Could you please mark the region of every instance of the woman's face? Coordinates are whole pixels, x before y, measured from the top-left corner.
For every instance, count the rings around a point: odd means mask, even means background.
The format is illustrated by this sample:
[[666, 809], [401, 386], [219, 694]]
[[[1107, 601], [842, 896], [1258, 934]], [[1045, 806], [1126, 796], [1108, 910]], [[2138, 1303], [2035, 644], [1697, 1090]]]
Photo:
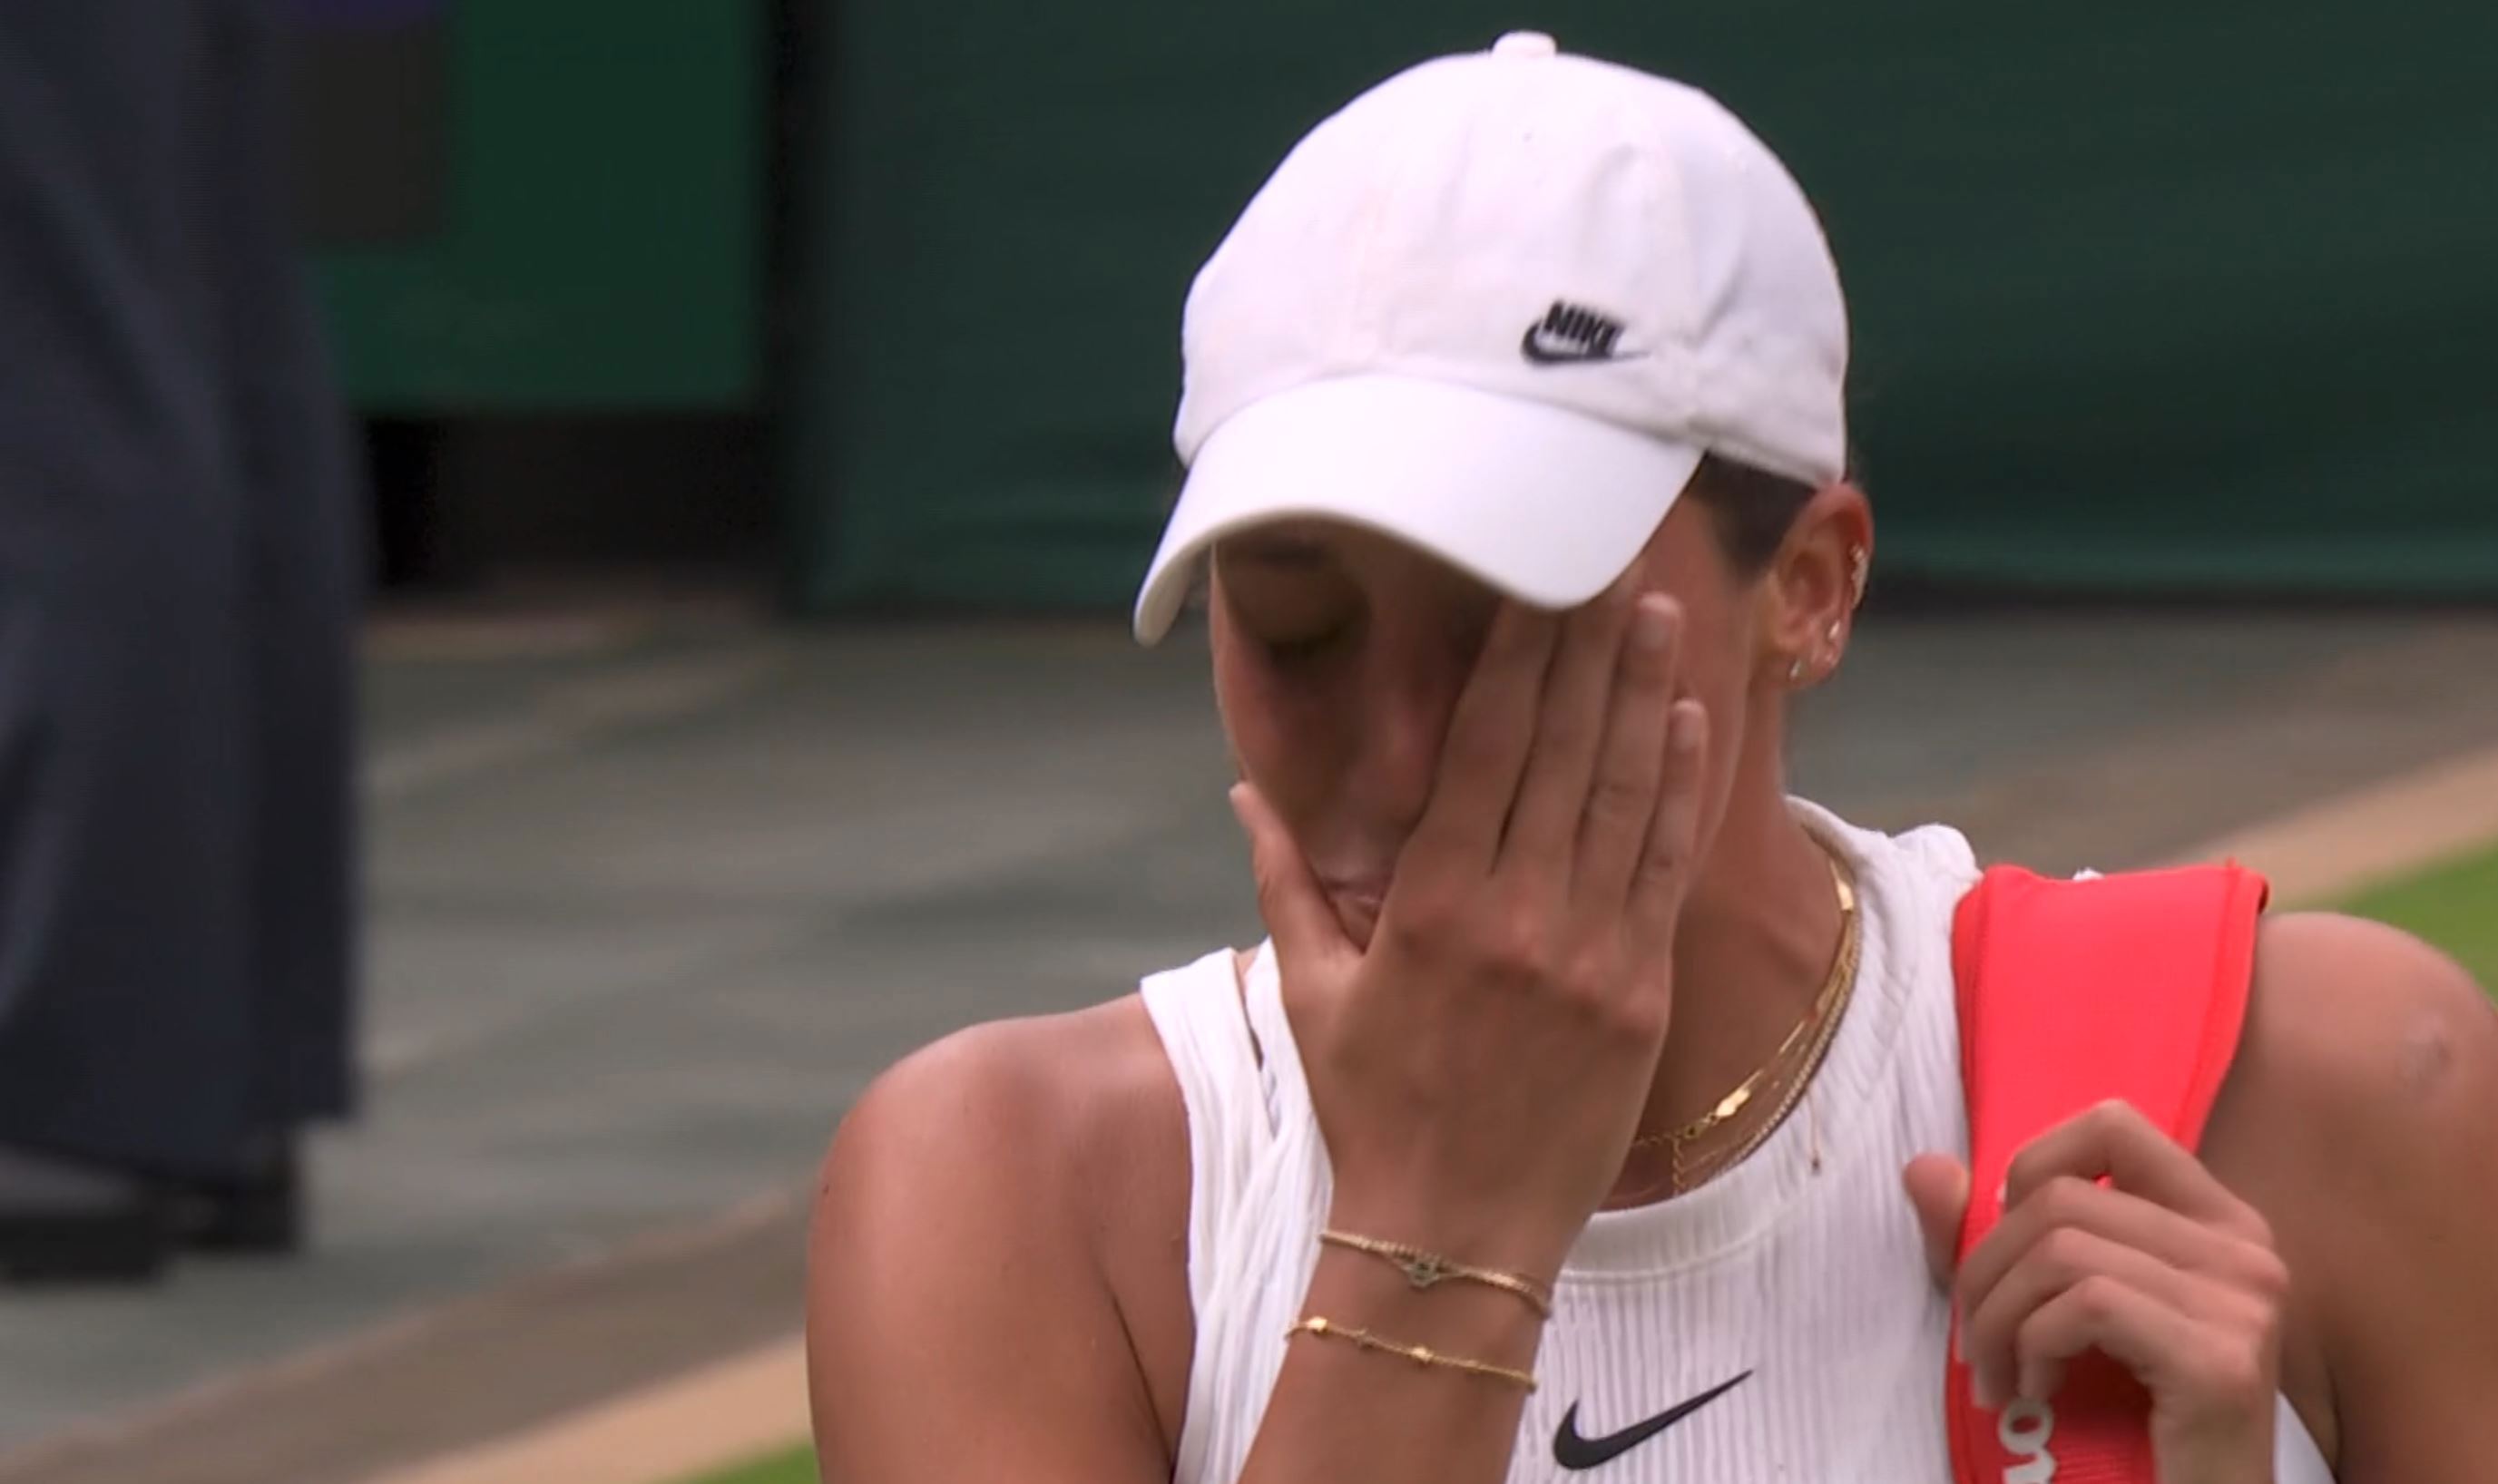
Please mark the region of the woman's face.
[[[1329, 521], [1281, 522], [1223, 540], [1212, 562], [1210, 628], [1218, 701], [1238, 766], [1289, 827], [1355, 942], [1367, 943], [1401, 848], [1430, 798], [1442, 740], [1499, 598], [1493, 590], [1388, 537]], [[1748, 701], [1761, 658], [1749, 585], [1726, 563], [1704, 509], [1688, 500], [1678, 503], [1634, 565], [1632, 582], [1676, 597], [1684, 614], [1679, 692], [1704, 702], [1711, 726], [1702, 844], [1713, 838], [1743, 752]]]

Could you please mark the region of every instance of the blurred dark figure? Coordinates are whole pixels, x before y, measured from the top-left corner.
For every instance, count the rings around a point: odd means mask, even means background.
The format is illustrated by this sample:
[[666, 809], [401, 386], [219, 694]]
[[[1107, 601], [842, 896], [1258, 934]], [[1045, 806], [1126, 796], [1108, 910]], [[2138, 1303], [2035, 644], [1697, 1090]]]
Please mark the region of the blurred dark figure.
[[351, 656], [361, 584], [360, 496], [344, 417], [308, 298], [289, 209], [275, 13], [260, 0], [8, 0], [0, 6], [0, 1271], [18, 1277], [144, 1277], [181, 1244], [283, 1250], [300, 1240], [295, 1131], [307, 1120], [345, 1113], [351, 1097]]

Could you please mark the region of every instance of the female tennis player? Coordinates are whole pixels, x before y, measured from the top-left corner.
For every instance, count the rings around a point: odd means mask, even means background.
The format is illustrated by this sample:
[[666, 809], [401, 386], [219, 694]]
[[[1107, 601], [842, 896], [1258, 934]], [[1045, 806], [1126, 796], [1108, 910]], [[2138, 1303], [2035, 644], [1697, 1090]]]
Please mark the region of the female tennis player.
[[1955, 1242], [1971, 1192], [1951, 931], [1979, 868], [1950, 829], [1876, 835], [1787, 795], [1780, 758], [1791, 700], [1841, 663], [1875, 543], [1870, 507], [1845, 471], [1846, 315], [1825, 239], [1800, 189], [1761, 142], [1702, 93], [1521, 36], [1390, 79], [1301, 141], [1201, 271], [1188, 301], [1178, 448], [1190, 470], [1137, 610], [1140, 637], [1159, 639], [1199, 584], [1267, 943], [1210, 955], [1091, 1012], [978, 1027], [919, 1053], [879, 1080], [839, 1130], [824, 1172], [809, 1289], [813, 1400], [825, 1478], [850, 1484], [1012, 1479], [1028, 1484], [1481, 1484], [1584, 1476], [1627, 1484], [1934, 1484], [1953, 1476], [1944, 1378], [1956, 1333], [1974, 1405], [2004, 1416], [2005, 1484], [2056, 1478], [2055, 1405], [2079, 1365], [2119, 1365], [2142, 1385], [2158, 1484], [2481, 1484], [2498, 1463], [2498, 1020], [2458, 966], [2395, 931], [2329, 916], [2280, 915], [2257, 929], [2245, 1026], [2195, 1149], [2118, 1102], [2055, 1125], [2011, 1160], [2000, 1224], [1964, 1255]]

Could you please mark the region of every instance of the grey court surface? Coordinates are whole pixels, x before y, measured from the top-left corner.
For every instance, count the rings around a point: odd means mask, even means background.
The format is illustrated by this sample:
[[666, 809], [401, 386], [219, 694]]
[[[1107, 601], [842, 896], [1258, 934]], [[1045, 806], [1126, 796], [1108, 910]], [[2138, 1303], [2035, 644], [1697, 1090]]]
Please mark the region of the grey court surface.
[[[507, 1428], [793, 1328], [806, 1183], [831, 1125], [864, 1083], [899, 1054], [975, 1019], [1073, 1007], [1121, 993], [1141, 973], [1256, 934], [1197, 637], [1139, 653], [1113, 625], [789, 628], [708, 615], [452, 645], [378, 640], [368, 684], [371, 936], [367, 1117], [318, 1146], [319, 1248], [293, 1264], [194, 1263], [144, 1294], [0, 1294], [0, 1479], [343, 1482], [384, 1463]], [[1806, 706], [1797, 786], [1868, 823], [1962, 822], [1986, 853], [2055, 868], [2137, 864], [2290, 806], [2498, 740], [2498, 616], [1991, 615], [1870, 620], [1841, 679]]]

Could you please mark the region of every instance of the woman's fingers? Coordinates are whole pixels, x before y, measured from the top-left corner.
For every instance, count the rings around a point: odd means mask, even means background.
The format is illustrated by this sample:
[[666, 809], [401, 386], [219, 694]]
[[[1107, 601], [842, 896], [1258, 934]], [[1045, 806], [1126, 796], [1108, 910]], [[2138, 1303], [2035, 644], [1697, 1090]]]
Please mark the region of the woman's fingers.
[[1952, 1155], [1929, 1152], [1916, 1157], [1904, 1169], [1903, 1184], [1917, 1216], [1930, 1273], [1938, 1288], [1948, 1289], [1953, 1281], [1958, 1262], [1959, 1241], [1971, 1191], [1971, 1180], [1967, 1165]]
[[1262, 918], [1275, 943], [1280, 962], [1295, 968], [1351, 956], [1355, 951], [1291, 834], [1253, 785], [1243, 780], [1233, 787], [1229, 799], [1249, 840], [1256, 890]]
[[2237, 1268], [2256, 1266], [2255, 1249], [2232, 1234], [2129, 1192], [2067, 1174], [2014, 1199], [1998, 1224], [1962, 1263], [1955, 1281], [1955, 1299], [1964, 1314], [1972, 1313], [2021, 1258], [2056, 1232], [2084, 1232], [2142, 1251], [2168, 1265], [2226, 1278], [2258, 1278], [2256, 1273], [2238, 1274]]
[[1538, 706], [1561, 626], [1557, 616], [1505, 599], [1496, 611], [1474, 668], [1452, 714], [1429, 802], [1401, 854], [1396, 873], [1401, 882], [1411, 869], [1479, 878], [1489, 872], [1498, 852], [1536, 732]]
[[1625, 630], [1631, 626], [1635, 577], [1627, 575], [1596, 599], [1567, 614], [1535, 710], [1535, 732], [1498, 855], [1499, 868], [1564, 888], [1569, 884], [1583, 815], [1589, 805], [1589, 784], [1611, 729], [1609, 714], [1617, 699]]
[[2226, 1187], [2195, 1156], [2153, 1124], [2140, 1111], [2120, 1099], [2104, 1102], [2042, 1134], [2012, 1160], [2005, 1183], [2006, 1208], [2021, 1203], [2033, 1192], [2061, 1178], [2110, 1182], [2118, 1188], [2197, 1220], [2252, 1230], [2261, 1222], [2252, 1208]]
[[1640, 598], [1630, 611], [1626, 642], [1620, 644], [1606, 679], [1611, 698], [1602, 719], [1603, 741], [1578, 795], [1570, 805], [1577, 859], [1572, 869], [1572, 895], [1583, 918], [1592, 913], [1611, 915], [1623, 912], [1633, 877], [1642, 864], [1667, 761], [1668, 731], [1679, 654], [1680, 614], [1670, 600], [1654, 593]]
[[2098, 1350], [2124, 1366], [2154, 1395], [2156, 1405], [2181, 1416], [2235, 1417], [2251, 1437], [2271, 1421], [2277, 1380], [2272, 1325], [2253, 1315], [2237, 1320], [2207, 1318], [2109, 1273], [2090, 1276], [2059, 1291], [2021, 1320], [2012, 1349], [2016, 1358], [2012, 1385], [2019, 1395], [2039, 1401], [2052, 1397], [2069, 1362], [2088, 1351]]
[[2273, 1369], [2290, 1278], [2260, 1218], [2188, 1153], [2130, 1108], [2111, 1103], [2069, 1121], [2032, 1143], [2014, 1160], [2003, 1217], [1961, 1265], [1953, 1285], [1962, 1351], [1972, 1369], [1979, 1404], [1998, 1406], [2016, 1393], [2039, 1401], [2054, 1393], [2071, 1357], [2096, 1347], [2127, 1367], [2149, 1389], [2163, 1416], [2216, 1421], [2226, 1450], [2269, 1421]]
[[1960, 1348], [1972, 1370], [1980, 1404], [1997, 1406], [2016, 1393], [2043, 1400], [2024, 1384], [2040, 1362], [2060, 1363], [2071, 1353], [2032, 1354], [2021, 1344], [2025, 1328], [2040, 1309], [2077, 1285], [2110, 1279], [2183, 1312], [2196, 1304], [2193, 1279], [2149, 1254], [2086, 1230], [2066, 1227], [2051, 1234], [2025, 1251], [1964, 1317]]
[[1669, 710], [1665, 757], [1656, 799], [1631, 887], [1628, 915], [1629, 939], [1639, 954], [1652, 961], [1671, 954], [1675, 925], [1695, 866], [1696, 843], [1709, 727], [1707, 713], [1698, 700], [1687, 697], [1675, 701]]

